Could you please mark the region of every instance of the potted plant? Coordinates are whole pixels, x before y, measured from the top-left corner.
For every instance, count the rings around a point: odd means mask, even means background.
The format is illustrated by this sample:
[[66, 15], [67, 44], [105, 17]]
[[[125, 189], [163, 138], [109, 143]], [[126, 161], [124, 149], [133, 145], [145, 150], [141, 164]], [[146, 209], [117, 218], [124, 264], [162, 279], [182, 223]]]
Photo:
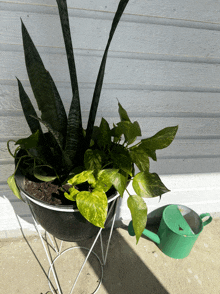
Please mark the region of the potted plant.
[[[69, 69], [72, 92], [72, 100], [68, 116], [67, 116], [61, 99], [55, 84], [50, 74], [45, 68], [38, 52], [25, 26], [22, 21], [22, 34], [26, 66], [30, 82], [41, 116], [39, 117], [21, 83], [18, 79], [19, 96], [24, 114], [32, 134], [27, 138], [23, 138], [15, 142], [17, 148], [12, 152], [8, 143], [8, 150], [15, 159], [16, 166], [14, 174], [8, 178], [8, 184], [18, 198], [22, 198], [20, 193], [24, 193], [31, 208], [40, 224], [47, 230], [56, 236], [56, 227], [61, 226], [59, 238], [66, 240], [76, 240], [93, 235], [99, 227], [104, 228], [109, 204], [115, 191], [122, 197], [129, 181], [131, 180], [136, 195], [129, 195], [127, 203], [131, 212], [135, 234], [138, 241], [146, 225], [147, 219], [147, 206], [142, 197], [152, 197], [159, 196], [169, 191], [162, 182], [158, 175], [149, 171], [149, 158], [156, 160], [156, 150], [168, 147], [175, 137], [178, 127], [176, 126], [164, 128], [152, 137], [143, 139], [135, 143], [137, 137], [141, 136], [140, 126], [137, 121], [132, 123], [126, 111], [118, 102], [120, 121], [111, 127], [103, 117], [99, 126], [94, 126], [99, 101], [103, 82], [108, 51], [115, 31], [125, 8], [129, 0], [121, 0], [114, 17], [108, 40], [101, 63], [94, 91], [87, 127], [83, 130], [82, 123], [78, 85], [69, 23], [68, 12], [66, 0], [57, 0], [60, 19]], [[44, 195], [44, 189], [51, 191], [50, 194]], [[85, 227], [90, 229], [83, 237]], [[72, 235], [76, 227], [76, 237]], [[139, 169], [136, 175], [134, 166]], [[70, 232], [68, 236], [65, 235], [70, 227]], [[33, 186], [35, 191], [30, 193]]]

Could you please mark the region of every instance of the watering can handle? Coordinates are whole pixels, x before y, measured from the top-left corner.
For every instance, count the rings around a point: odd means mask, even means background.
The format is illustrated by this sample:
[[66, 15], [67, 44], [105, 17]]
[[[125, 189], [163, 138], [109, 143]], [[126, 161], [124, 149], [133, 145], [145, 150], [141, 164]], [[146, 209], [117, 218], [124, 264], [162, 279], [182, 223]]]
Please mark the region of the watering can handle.
[[203, 213], [205, 214], [201, 214], [200, 217], [201, 220], [206, 217], [209, 216], [209, 218], [205, 221], [203, 222], [203, 226], [205, 226], [209, 224], [212, 220], [212, 218], [210, 214], [208, 213]]

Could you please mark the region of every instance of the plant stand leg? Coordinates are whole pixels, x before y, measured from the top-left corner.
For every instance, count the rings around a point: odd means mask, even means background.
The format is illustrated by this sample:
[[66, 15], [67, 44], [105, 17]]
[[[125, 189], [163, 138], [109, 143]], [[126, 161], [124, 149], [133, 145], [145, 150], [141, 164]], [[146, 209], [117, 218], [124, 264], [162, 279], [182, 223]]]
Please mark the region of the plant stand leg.
[[[52, 244], [52, 248], [56, 253], [57, 255], [53, 260], [49, 253], [49, 245], [46, 237], [44, 241], [44, 239], [38, 228], [36, 218], [35, 220], [34, 214], [31, 209], [32, 216], [35, 224], [35, 225], [37, 232], [39, 236], [47, 258], [49, 264], [48, 279], [48, 283], [51, 291], [55, 294], [63, 294], [54, 265], [55, 263], [58, 259], [60, 257], [67, 252], [74, 249], [84, 249], [88, 251], [87, 255], [76, 278], [69, 294], [72, 294], [77, 282], [80, 275], [91, 253], [96, 257], [100, 264], [101, 270], [101, 275], [99, 283], [93, 294], [97, 293], [101, 285], [103, 277], [104, 267], [106, 263], [109, 248], [110, 242], [112, 235], [116, 217], [116, 209], [113, 217], [111, 226], [105, 254], [104, 255], [104, 250], [102, 236], [102, 228], [100, 228], [90, 248], [83, 247], [81, 246], [77, 246], [71, 247], [63, 251], [61, 251], [62, 243], [64, 241], [61, 241], [61, 245], [59, 249], [58, 246], [55, 246], [48, 232], [45, 233], [45, 236], [49, 235], [48, 236]], [[92, 251], [99, 237], [100, 237], [101, 250], [102, 254], [102, 262], [96, 253]], [[50, 280], [50, 274], [52, 271], [53, 275], [56, 285], [58, 293], [54, 288]], [[115, 204], [117, 208], [118, 198], [116, 198], [112, 203], [112, 204], [108, 212], [108, 216]], [[48, 249], [47, 247], [46, 249], [45, 241], [47, 244]]]

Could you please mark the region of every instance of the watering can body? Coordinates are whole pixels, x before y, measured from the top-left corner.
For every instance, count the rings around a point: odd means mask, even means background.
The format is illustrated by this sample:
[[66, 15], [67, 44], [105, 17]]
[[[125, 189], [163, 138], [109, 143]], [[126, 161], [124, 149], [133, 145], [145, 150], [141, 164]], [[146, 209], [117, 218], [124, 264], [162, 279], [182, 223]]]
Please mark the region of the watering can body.
[[[165, 208], [163, 212], [162, 217], [158, 231], [158, 233], [156, 234], [146, 229], [143, 232], [143, 236], [144, 235], [151, 239], [156, 243], [163, 253], [173, 258], [180, 259], [184, 258], [188, 256], [194, 244], [202, 230], [204, 226], [211, 222], [212, 218], [208, 213], [200, 215], [196, 214], [194, 211], [187, 207], [182, 205], [170, 205]], [[132, 221], [129, 225], [129, 231], [130, 235], [134, 235]], [[210, 217], [203, 223], [203, 218], [208, 217], [206, 216]]]

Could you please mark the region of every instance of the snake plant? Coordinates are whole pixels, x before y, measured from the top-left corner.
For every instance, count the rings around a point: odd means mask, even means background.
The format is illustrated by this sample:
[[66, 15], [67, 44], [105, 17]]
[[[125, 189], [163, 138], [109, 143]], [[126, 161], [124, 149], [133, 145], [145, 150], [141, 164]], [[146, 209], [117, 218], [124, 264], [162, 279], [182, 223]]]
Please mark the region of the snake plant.
[[[94, 126], [97, 111], [102, 88], [108, 51], [117, 26], [129, 0], [120, 0], [118, 7], [113, 20], [107, 43], [102, 59], [95, 86], [86, 130], [82, 126], [82, 117], [76, 69], [66, 0], [57, 0], [69, 71], [72, 94], [72, 99], [68, 115], [67, 115], [57, 88], [50, 74], [45, 67], [41, 58], [23, 22], [21, 21], [24, 52], [27, 71], [31, 87], [41, 116], [39, 117], [22, 85], [21, 81], [17, 78], [20, 100], [25, 117], [32, 134], [27, 138], [23, 138], [15, 142], [17, 148], [13, 154], [10, 150], [8, 141], [8, 150], [17, 161], [15, 173], [19, 166], [24, 175], [30, 174], [42, 181], [59, 181], [60, 185], [69, 184], [71, 188], [65, 192], [65, 197], [76, 202], [78, 209], [87, 220], [96, 226], [103, 227], [107, 216], [107, 198], [106, 193], [113, 185], [122, 197], [127, 186], [128, 180], [132, 180], [132, 184], [136, 195], [129, 195], [127, 203], [132, 216], [137, 243], [146, 225], [147, 219], [147, 207], [143, 197], [152, 197], [159, 196], [169, 191], [162, 182], [158, 175], [149, 171], [149, 158], [156, 160], [156, 150], [168, 147], [174, 139], [178, 126], [168, 127], [160, 131], [152, 137], [139, 140], [135, 143], [137, 137], [141, 136], [141, 130], [137, 121], [132, 122], [123, 106], [118, 102], [120, 121], [111, 127], [103, 117], [99, 126]], [[8, 178], [8, 184], [16, 196], [21, 198], [15, 181], [14, 174]], [[79, 191], [76, 186], [86, 182], [90, 189], [85, 191]], [[135, 165], [140, 171], [135, 175]]]

